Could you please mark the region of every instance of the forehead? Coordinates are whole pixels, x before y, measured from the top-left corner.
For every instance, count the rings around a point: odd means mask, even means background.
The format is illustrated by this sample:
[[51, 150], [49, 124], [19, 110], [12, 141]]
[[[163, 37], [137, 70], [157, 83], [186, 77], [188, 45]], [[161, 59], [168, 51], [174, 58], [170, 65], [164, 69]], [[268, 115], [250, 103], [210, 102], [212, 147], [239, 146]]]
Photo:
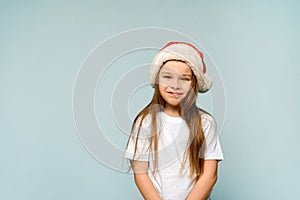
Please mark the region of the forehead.
[[192, 75], [192, 71], [189, 65], [182, 61], [178, 61], [172, 60], [173, 61], [168, 61], [162, 66], [161, 71], [163, 73], [168, 73], [185, 74]]

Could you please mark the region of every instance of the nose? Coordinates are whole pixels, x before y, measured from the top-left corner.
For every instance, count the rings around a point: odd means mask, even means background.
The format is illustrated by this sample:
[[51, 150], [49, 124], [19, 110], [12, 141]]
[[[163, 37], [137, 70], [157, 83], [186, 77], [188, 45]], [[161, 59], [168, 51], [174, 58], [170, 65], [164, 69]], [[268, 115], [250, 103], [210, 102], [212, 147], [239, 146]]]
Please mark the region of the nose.
[[179, 89], [180, 87], [180, 81], [176, 78], [175, 77], [172, 81], [171, 86], [172, 89]]

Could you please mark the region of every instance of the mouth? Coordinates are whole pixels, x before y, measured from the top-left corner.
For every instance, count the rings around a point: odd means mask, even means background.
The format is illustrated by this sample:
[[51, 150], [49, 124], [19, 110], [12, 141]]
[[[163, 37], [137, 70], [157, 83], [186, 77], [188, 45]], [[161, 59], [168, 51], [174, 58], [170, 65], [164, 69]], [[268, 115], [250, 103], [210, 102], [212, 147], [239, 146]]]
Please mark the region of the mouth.
[[174, 92], [168, 91], [167, 93], [172, 96], [176, 96], [176, 97], [184, 95], [182, 94], [184, 93]]

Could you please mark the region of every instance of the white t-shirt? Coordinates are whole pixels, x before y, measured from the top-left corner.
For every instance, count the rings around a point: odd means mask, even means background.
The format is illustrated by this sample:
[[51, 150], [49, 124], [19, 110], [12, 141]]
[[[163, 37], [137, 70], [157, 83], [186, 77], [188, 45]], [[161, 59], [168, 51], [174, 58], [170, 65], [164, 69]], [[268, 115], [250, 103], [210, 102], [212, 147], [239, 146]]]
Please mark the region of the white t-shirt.
[[[154, 174], [152, 172], [154, 168], [153, 161], [153, 153], [149, 150], [150, 128], [150, 115], [146, 116], [142, 124], [139, 135], [136, 153], [134, 156], [134, 152], [136, 137], [130, 139], [128, 145], [126, 152], [125, 157], [130, 160], [149, 161], [149, 170], [148, 174], [153, 184], [160, 196], [164, 200], [184, 200], [190, 192], [194, 185], [193, 180], [189, 175], [189, 159], [187, 158], [182, 169], [182, 162], [185, 157], [185, 153], [187, 149], [189, 134], [189, 129], [185, 121], [180, 117], [172, 117], [167, 115], [163, 112], [159, 112], [157, 118], [159, 133], [158, 138], [157, 161], [158, 161], [157, 166], [158, 171]], [[208, 114], [200, 111], [205, 139], [205, 145], [204, 160], [223, 160], [223, 156], [217, 132], [215, 120]], [[138, 119], [135, 127], [133, 128], [134, 134], [137, 134], [139, 121]]]

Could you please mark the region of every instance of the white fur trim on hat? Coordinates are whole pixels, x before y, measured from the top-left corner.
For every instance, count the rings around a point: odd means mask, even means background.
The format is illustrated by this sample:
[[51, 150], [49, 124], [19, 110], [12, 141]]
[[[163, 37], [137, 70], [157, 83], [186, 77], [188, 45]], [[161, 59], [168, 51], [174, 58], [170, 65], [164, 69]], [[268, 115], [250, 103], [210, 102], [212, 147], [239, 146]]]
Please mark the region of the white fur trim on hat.
[[169, 60], [180, 60], [186, 62], [191, 68], [193, 72], [197, 79], [199, 90], [198, 92], [202, 93], [206, 92], [210, 89], [212, 85], [212, 81], [211, 77], [206, 74], [206, 68], [205, 64], [203, 60], [203, 54], [197, 49], [189, 43], [181, 42], [170, 42], [162, 49], [158, 53], [154, 58], [151, 65], [150, 70], [150, 82], [152, 87], [154, 87], [156, 77], [160, 69], [164, 63]]

